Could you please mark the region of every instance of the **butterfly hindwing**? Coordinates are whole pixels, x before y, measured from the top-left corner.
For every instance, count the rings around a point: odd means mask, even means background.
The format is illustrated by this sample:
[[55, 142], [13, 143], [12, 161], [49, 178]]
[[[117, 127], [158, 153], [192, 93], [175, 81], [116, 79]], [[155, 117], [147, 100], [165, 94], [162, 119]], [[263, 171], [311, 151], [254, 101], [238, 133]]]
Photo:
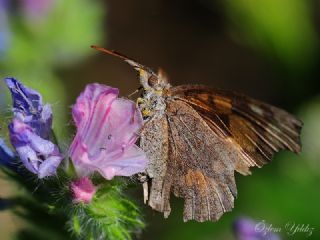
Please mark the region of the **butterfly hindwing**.
[[173, 192], [177, 197], [181, 197], [185, 199], [184, 210], [184, 220], [186, 221], [194, 219], [198, 221], [217, 220], [225, 212], [231, 211], [237, 193], [234, 178], [234, 163], [239, 157], [237, 152], [233, 150], [233, 146], [226, 144], [224, 140], [219, 138], [213, 133], [205, 122], [197, 112], [185, 103], [181, 101], [170, 101], [167, 105], [167, 115], [169, 128], [170, 144], [170, 152], [169, 156], [168, 167], [173, 172], [166, 177], [174, 179]]
[[[194, 219], [198, 221], [217, 220], [224, 212], [231, 211], [237, 193], [234, 176], [235, 161], [240, 157], [238, 152], [234, 151], [233, 146], [215, 135], [197, 112], [185, 103], [181, 101], [173, 101], [167, 103], [167, 113], [164, 118], [154, 121], [149, 121], [150, 125], [141, 133], [141, 147], [145, 150], [150, 162], [147, 169], [151, 184], [148, 204], [154, 209], [164, 213], [165, 217], [169, 215], [171, 210], [170, 205], [170, 195], [172, 191], [175, 196], [184, 198], [185, 202], [184, 207], [184, 220], [186, 221]], [[167, 134], [161, 132], [164, 126], [167, 126], [168, 148], [167, 156], [163, 151], [166, 147], [166, 141], [163, 141], [164, 137], [158, 138]]]

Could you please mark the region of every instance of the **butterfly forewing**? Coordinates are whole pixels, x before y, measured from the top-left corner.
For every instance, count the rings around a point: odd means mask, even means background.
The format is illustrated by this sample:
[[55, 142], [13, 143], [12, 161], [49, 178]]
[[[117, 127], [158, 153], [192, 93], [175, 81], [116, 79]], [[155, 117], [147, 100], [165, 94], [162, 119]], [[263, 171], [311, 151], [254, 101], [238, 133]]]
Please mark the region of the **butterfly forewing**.
[[185, 85], [171, 88], [171, 93], [174, 98], [184, 101], [197, 111], [214, 132], [234, 143], [238, 148], [242, 155], [238, 162], [239, 167], [235, 169], [244, 174], [249, 173], [248, 167], [255, 166], [261, 166], [271, 160], [274, 153], [282, 149], [287, 149], [297, 153], [301, 151], [300, 134], [302, 123], [292, 115], [280, 109], [240, 94], [219, 90], [211, 90], [204, 86], [192, 85]]

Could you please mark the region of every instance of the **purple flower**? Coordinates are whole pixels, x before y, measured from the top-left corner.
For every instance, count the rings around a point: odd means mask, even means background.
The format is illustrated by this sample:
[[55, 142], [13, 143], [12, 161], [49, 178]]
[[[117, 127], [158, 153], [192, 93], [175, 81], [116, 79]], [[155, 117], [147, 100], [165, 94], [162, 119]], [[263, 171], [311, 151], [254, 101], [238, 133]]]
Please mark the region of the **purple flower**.
[[50, 141], [50, 138], [52, 130], [52, 112], [49, 105], [43, 105], [41, 95], [37, 92], [31, 89], [24, 87], [18, 80], [11, 78], [7, 78], [6, 83], [12, 94], [14, 119], [13, 119], [9, 126], [10, 140], [23, 164], [28, 170], [38, 175], [39, 178], [43, 178], [49, 176], [54, 175], [58, 166], [61, 162], [62, 158], [57, 146]]
[[10, 139], [12, 144], [15, 148], [21, 160], [26, 168], [30, 171], [38, 175], [39, 178], [43, 178], [49, 176], [54, 175], [62, 159], [59, 151], [56, 145], [55, 145], [50, 141], [42, 138], [34, 132], [33, 128], [16, 118], [15, 117], [9, 126], [10, 134]]
[[276, 228], [273, 228], [263, 220], [264, 221], [257, 222], [252, 220], [252, 219], [244, 217], [242, 217], [237, 219], [234, 223], [234, 231], [238, 240], [280, 240], [280, 237], [274, 232], [272, 232], [272, 229], [276, 230]]
[[73, 201], [76, 203], [85, 203], [87, 204], [91, 202], [93, 197], [95, 194], [97, 189], [96, 188], [88, 177], [82, 177], [82, 178], [71, 183], [70, 187], [73, 194]]
[[77, 133], [69, 150], [69, 153], [79, 175], [84, 176], [90, 174], [97, 170], [105, 179], [111, 179], [115, 176], [130, 176], [144, 170], [146, 166], [147, 160], [143, 151], [135, 145], [139, 131], [143, 125], [143, 121], [141, 113], [137, 108], [134, 102], [125, 99], [117, 98], [119, 93], [118, 89], [99, 84], [89, 84], [78, 98], [76, 103], [73, 107], [73, 116], [77, 129]]

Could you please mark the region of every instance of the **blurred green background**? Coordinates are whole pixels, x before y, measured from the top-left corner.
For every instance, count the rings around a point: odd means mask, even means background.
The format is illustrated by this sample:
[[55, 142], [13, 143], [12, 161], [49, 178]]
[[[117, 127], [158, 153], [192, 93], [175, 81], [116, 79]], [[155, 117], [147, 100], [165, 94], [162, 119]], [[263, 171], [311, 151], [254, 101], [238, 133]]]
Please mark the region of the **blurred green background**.
[[[91, 43], [117, 50], [156, 70], [160, 67], [165, 69], [173, 85], [195, 83], [238, 91], [283, 108], [298, 115], [304, 122], [302, 137], [303, 151], [299, 156], [286, 152], [278, 153], [272, 163], [261, 169], [252, 169], [252, 176], [246, 177], [236, 175], [239, 195], [233, 212], [225, 214], [217, 223], [182, 222], [182, 199], [173, 199], [173, 212], [167, 220], [157, 213], [142, 205], [142, 189], [137, 188], [137, 199], [145, 213], [147, 227], [139, 239], [182, 239], [186, 240], [233, 239], [232, 224], [238, 216], [248, 216], [258, 221], [264, 220], [273, 226], [282, 228], [281, 239], [307, 239], [306, 233], [297, 233], [290, 237], [285, 228], [287, 223], [303, 224], [315, 228], [309, 239], [320, 239], [320, 193], [319, 189], [320, 175], [320, 62], [319, 40], [320, 20], [320, 2], [315, 0], [183, 0], [142, 0], [138, 1], [96, 0], [0, 0], [0, 77], [13, 76], [42, 93], [46, 102], [52, 102], [54, 109], [54, 127], [63, 146], [67, 147], [73, 137], [70, 107], [88, 82], [99, 82], [120, 88], [122, 96], [127, 96], [139, 86], [136, 74], [132, 69], [117, 59], [98, 53], [90, 48]], [[0, 239], [8, 239], [19, 225], [18, 219], [5, 212], [0, 212], [0, 231], [3, 235]], [[2, 93], [0, 97], [1, 114], [1, 135], [5, 135], [9, 105]], [[0, 182], [1, 193], [9, 194], [13, 191], [6, 182]], [[5, 90], [1, 84], [0, 89], [1, 93]]]

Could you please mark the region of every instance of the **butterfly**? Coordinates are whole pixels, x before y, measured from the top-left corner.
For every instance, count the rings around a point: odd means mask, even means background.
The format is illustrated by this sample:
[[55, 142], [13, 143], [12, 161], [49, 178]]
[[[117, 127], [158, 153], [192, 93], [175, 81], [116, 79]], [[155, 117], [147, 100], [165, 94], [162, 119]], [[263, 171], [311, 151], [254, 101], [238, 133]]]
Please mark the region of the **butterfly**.
[[184, 199], [184, 208], [183, 217], [184, 221], [195, 220], [200, 222], [207, 221], [217, 221], [224, 213], [232, 210], [234, 206], [234, 201], [237, 196], [237, 190], [234, 176], [235, 172], [245, 175], [250, 174], [250, 167], [260, 167], [271, 161], [273, 154], [284, 148], [298, 154], [301, 150], [300, 135], [302, 122], [286, 111], [238, 93], [215, 89], [200, 85], [189, 85], [171, 86], [163, 70], [156, 73], [147, 67], [117, 52], [102, 48], [91, 46], [98, 50], [119, 57], [135, 68], [139, 73], [140, 82], [143, 89], [142, 96], [137, 101], [144, 118], [145, 122], [140, 134], [140, 146], [145, 152], [149, 161], [144, 178], [146, 180], [143, 184], [145, 202], [153, 209], [163, 213], [166, 219], [171, 212], [170, 199], [171, 194]]

